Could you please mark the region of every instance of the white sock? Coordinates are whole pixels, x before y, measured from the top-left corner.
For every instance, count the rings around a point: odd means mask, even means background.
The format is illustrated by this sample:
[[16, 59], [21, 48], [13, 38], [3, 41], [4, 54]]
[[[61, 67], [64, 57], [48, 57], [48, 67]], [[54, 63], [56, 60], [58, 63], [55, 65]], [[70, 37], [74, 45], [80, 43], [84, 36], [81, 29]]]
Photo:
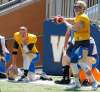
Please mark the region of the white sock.
[[75, 77], [75, 79], [76, 85], [80, 87], [81, 85], [78, 77]]

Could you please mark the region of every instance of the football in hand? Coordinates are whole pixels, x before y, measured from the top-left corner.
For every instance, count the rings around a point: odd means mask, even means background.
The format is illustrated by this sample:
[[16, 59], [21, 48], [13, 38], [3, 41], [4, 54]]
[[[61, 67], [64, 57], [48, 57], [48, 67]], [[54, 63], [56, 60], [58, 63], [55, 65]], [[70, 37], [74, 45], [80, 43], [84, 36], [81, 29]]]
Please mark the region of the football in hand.
[[56, 16], [54, 19], [54, 21], [58, 24], [64, 23], [62, 22], [64, 21], [63, 17], [59, 16]]

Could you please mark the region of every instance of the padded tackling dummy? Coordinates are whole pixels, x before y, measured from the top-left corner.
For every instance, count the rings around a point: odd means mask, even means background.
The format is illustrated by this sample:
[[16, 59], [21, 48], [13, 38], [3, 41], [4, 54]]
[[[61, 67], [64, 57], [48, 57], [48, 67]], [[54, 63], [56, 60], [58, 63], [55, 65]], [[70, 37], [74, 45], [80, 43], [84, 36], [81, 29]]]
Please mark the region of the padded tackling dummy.
[[[67, 28], [65, 24], [59, 24], [55, 23], [52, 19], [48, 19], [44, 21], [44, 29], [43, 44], [43, 72], [45, 72], [47, 74], [58, 75], [62, 75], [62, 67], [61, 62], [62, 58], [63, 46], [61, 45], [64, 45], [64, 40], [65, 34], [67, 30]], [[58, 50], [58, 54], [57, 52]], [[59, 44], [56, 44], [57, 43]]]
[[[100, 81], [100, 76], [99, 78], [100, 74], [100, 71], [98, 69], [99, 62], [100, 62], [98, 54], [96, 48], [95, 43], [93, 38], [90, 38], [90, 42], [91, 44], [89, 50], [87, 61], [86, 63], [88, 64], [90, 68], [92, 73], [93, 73], [94, 76], [97, 81]], [[82, 70], [80, 70], [80, 79], [82, 82], [85, 78], [86, 80], [86, 76], [84, 71]]]
[[[86, 58], [85, 60], [83, 56], [82, 58], [82, 62], [83, 60], [86, 64], [87, 65], [90, 67], [91, 71], [94, 76], [94, 78], [98, 81], [100, 81], [100, 73], [98, 69], [96, 67], [96, 63], [97, 65], [99, 61], [98, 60], [98, 55], [97, 54], [90, 56], [86, 56]], [[80, 80], [82, 82], [86, 79], [86, 75], [84, 71], [83, 71], [81, 68], [79, 72]], [[85, 50], [84, 53], [85, 55]], [[87, 53], [87, 52], [86, 51], [86, 53]], [[91, 81], [90, 82], [91, 84]]]
[[[96, 64], [99, 62], [98, 59], [99, 58], [91, 57], [89, 58], [90, 62], [87, 63], [91, 69], [92, 74], [93, 74], [95, 79], [98, 81], [100, 81], [100, 71], [99, 71], [97, 67], [96, 69]], [[83, 81], [86, 79], [86, 75], [84, 71], [83, 71], [81, 68], [79, 72], [80, 80]], [[94, 59], [93, 60], [93, 58], [94, 58]], [[93, 64], [92, 65], [92, 63], [93, 63]], [[95, 64], [94, 65], [94, 63], [95, 63]]]
[[[92, 55], [92, 56], [85, 56], [86, 53], [87, 53], [87, 55], [88, 55], [87, 51], [86, 51], [82, 47], [80, 47], [78, 49], [75, 50], [73, 50], [73, 52], [71, 53], [71, 57], [76, 60], [75, 61], [80, 59], [82, 59], [83, 62], [86, 62], [88, 66], [89, 65], [89, 67], [91, 67], [91, 71], [93, 74], [96, 80], [98, 81], [100, 81], [100, 73], [99, 70], [96, 67], [98, 65], [99, 59], [98, 59], [98, 55], [97, 54], [96, 55]], [[85, 72], [81, 68], [80, 65], [77, 66], [79, 67], [79, 76], [80, 76], [80, 81], [83, 82], [86, 79], [86, 75]], [[82, 56], [84, 54], [84, 57]], [[75, 63], [75, 62], [72, 62]], [[84, 53], [82, 54], [82, 53]], [[89, 49], [90, 49], [90, 48]], [[91, 50], [90, 50], [91, 51]]]

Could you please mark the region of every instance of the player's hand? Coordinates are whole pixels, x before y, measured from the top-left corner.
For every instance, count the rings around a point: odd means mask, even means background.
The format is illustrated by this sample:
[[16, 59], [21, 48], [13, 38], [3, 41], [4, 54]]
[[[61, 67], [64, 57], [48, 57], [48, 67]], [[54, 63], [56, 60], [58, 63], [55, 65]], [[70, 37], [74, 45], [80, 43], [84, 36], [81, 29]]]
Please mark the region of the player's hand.
[[67, 50], [67, 45], [65, 44], [63, 48], [63, 50]]

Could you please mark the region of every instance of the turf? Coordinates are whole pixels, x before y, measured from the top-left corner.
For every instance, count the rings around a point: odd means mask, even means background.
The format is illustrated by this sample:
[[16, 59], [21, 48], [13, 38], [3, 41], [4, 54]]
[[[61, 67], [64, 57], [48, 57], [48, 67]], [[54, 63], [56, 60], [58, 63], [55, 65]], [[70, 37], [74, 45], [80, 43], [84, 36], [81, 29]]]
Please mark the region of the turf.
[[[56, 76], [51, 77], [53, 78], [53, 81], [42, 81], [40, 80], [28, 83], [17, 83], [7, 82], [9, 81], [2, 79], [4, 80], [0, 79], [0, 92], [67, 92], [65, 91], [74, 92], [76, 91], [77, 92], [88, 92], [86, 91], [91, 92], [91, 87], [83, 87], [80, 89], [74, 89], [68, 90], [66, 87], [68, 86], [64, 85], [59, 85], [54, 83], [54, 80], [59, 79], [61, 78]], [[94, 92], [100, 92], [100, 88], [98, 88], [97, 91]]]

